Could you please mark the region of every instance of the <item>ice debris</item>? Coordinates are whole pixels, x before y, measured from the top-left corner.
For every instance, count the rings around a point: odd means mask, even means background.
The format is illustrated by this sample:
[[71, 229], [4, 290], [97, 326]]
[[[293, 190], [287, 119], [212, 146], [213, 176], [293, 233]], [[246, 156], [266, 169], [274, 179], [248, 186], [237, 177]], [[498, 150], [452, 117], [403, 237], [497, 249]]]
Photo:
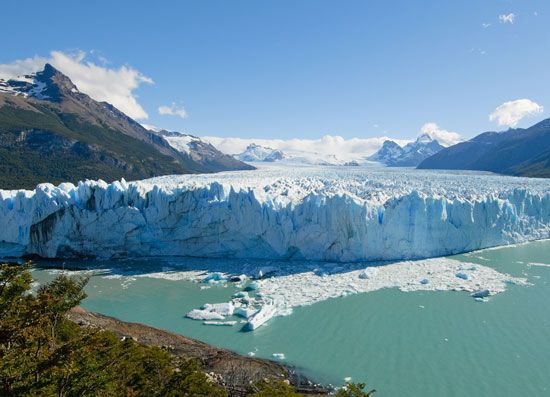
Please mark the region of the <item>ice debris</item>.
[[233, 315], [234, 310], [234, 306], [232, 302], [225, 302], [227, 303], [204, 304], [202, 309], [210, 312], [217, 313], [223, 316], [228, 316]]
[[239, 307], [235, 308], [234, 314], [244, 318], [248, 319], [255, 315], [258, 311], [259, 310], [255, 308], [243, 307]]
[[213, 312], [206, 310], [194, 309], [192, 310], [186, 314], [186, 317], [190, 318], [194, 320], [224, 320], [224, 316], [218, 313]]
[[238, 323], [236, 322], [238, 321], [205, 321], [202, 323], [206, 325], [223, 326], [233, 326]]

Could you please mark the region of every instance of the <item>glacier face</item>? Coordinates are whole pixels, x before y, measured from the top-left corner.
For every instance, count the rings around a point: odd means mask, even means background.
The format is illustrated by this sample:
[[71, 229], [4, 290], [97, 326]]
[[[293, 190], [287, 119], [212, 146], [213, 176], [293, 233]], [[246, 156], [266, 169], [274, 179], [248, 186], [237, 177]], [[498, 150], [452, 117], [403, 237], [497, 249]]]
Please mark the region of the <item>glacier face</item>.
[[59, 185], [41, 184], [33, 191], [0, 191], [0, 256], [18, 256], [34, 254], [51, 258], [90, 256], [102, 258], [137, 256], [178, 256], [349, 261], [395, 260], [431, 257], [550, 237], [550, 180], [498, 176], [469, 172], [424, 171], [408, 169], [389, 169], [325, 167], [289, 167], [268, 165], [258, 170], [202, 175], [168, 176], [133, 182], [120, 181], [109, 184], [101, 181]]

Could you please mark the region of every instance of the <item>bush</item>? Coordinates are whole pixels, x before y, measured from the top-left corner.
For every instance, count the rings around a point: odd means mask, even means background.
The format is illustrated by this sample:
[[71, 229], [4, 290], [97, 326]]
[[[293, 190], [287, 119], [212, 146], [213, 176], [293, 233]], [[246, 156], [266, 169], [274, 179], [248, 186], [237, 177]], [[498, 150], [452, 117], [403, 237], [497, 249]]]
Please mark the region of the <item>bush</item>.
[[62, 275], [32, 294], [30, 289], [32, 278], [28, 270], [29, 265], [23, 266], [0, 265], [0, 396], [168, 396], [172, 397], [187, 396], [227, 396], [226, 392], [211, 382], [195, 361], [184, 361], [159, 348], [143, 346], [131, 340], [121, 341], [113, 332], [85, 329], [66, 319], [65, 314], [85, 298], [84, 288], [88, 280], [84, 278], [72, 278]]

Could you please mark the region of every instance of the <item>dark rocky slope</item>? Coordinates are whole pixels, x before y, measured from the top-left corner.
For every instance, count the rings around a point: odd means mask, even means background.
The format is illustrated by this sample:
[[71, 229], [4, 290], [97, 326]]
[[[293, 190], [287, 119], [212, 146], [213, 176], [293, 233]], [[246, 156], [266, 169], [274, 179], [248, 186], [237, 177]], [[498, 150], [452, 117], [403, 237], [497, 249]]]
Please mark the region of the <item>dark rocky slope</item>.
[[418, 167], [422, 169], [455, 169], [488, 171], [510, 175], [536, 177], [550, 177], [550, 119], [546, 119], [526, 129], [513, 129], [503, 132], [489, 132], [483, 133], [468, 141], [444, 149], [423, 161]]
[[[204, 166], [176, 150], [161, 136], [147, 129], [108, 103], [96, 101], [78, 90], [69, 78], [47, 63], [43, 71], [19, 80], [0, 81], [0, 189], [34, 188], [36, 184], [44, 182], [58, 183], [67, 181], [74, 182], [85, 179], [103, 179], [109, 182], [123, 177], [129, 180], [141, 179], [159, 175], [222, 171], [229, 169], [220, 164], [213, 166]], [[249, 169], [246, 164], [232, 164], [231, 169]]]

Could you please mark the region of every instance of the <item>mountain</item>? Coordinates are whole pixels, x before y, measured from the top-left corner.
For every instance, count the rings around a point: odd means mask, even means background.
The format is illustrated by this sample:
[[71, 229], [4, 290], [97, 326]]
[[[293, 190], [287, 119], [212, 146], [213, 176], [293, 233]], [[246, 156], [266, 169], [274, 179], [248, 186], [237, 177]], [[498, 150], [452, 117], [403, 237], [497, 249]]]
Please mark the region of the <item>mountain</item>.
[[234, 156], [238, 160], [246, 162], [258, 162], [256, 161], [270, 162], [279, 161], [285, 158], [285, 154], [280, 150], [262, 146], [253, 143], [248, 145], [244, 152], [241, 153]]
[[526, 129], [512, 129], [502, 132], [489, 132], [483, 133], [468, 141], [447, 148], [424, 160], [418, 167], [424, 169], [449, 169], [482, 170], [511, 175], [537, 177], [550, 177], [550, 119], [546, 119]]
[[386, 140], [378, 151], [368, 158], [369, 160], [376, 161], [391, 167], [406, 166], [416, 166], [425, 159], [440, 151], [444, 148], [437, 140], [432, 138], [428, 134], [424, 134], [419, 136], [416, 141], [407, 144], [403, 147], [392, 141]]
[[161, 136], [175, 149], [181, 154], [184, 165], [193, 171], [200, 172], [215, 172], [221, 170], [252, 170], [256, 168], [240, 161], [229, 155], [223, 153], [218, 150], [211, 144], [196, 136], [173, 131], [161, 130], [155, 133]]
[[[122, 178], [131, 179], [141, 179], [160, 175], [218, 171], [226, 169], [207, 166], [188, 158], [172, 147], [164, 137], [147, 129], [108, 103], [96, 101], [78, 90], [69, 78], [47, 63], [43, 71], [13, 80], [0, 80], [0, 189], [34, 188], [36, 184], [43, 182], [59, 183], [66, 181], [74, 182], [85, 179], [102, 179], [110, 181]], [[248, 167], [242, 163], [243, 170]]]

